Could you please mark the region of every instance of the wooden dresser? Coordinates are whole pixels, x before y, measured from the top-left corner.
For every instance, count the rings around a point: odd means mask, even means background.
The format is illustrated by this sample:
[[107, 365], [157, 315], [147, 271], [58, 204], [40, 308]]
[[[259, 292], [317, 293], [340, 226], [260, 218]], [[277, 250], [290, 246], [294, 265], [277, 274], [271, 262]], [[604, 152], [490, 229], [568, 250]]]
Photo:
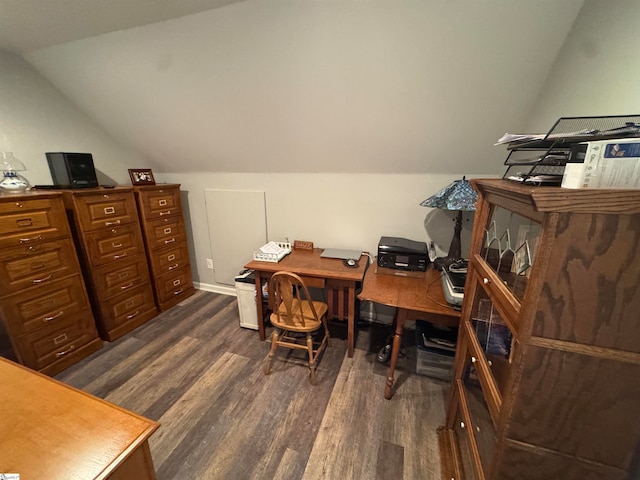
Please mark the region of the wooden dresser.
[[186, 230], [181, 202], [179, 184], [164, 184], [149, 186], [138, 186], [134, 187], [146, 246], [146, 250], [153, 283], [156, 302], [159, 311], [164, 311], [195, 293], [192, 280]]
[[569, 190], [556, 187], [531, 187], [503, 180], [479, 180], [471, 182], [479, 193], [457, 350], [454, 377], [445, 425], [439, 429], [443, 479], [581, 480], [585, 479], [614, 480], [640, 478], [640, 418], [636, 413], [640, 400], [640, 190]]
[[[67, 220], [61, 194], [50, 192], [29, 192], [22, 194], [0, 194], [0, 355], [16, 360], [33, 369], [53, 376], [103, 346], [98, 336]], [[8, 397], [13, 393], [7, 388]]]
[[147, 419], [57, 381], [26, 369], [12, 362], [0, 358], [0, 380], [4, 393], [0, 408], [0, 473], [19, 473], [21, 479], [71, 479], [152, 480], [156, 478], [147, 438], [160, 426], [155, 422]]
[[74, 233], [99, 332], [105, 340], [112, 341], [141, 325], [157, 315], [145, 254], [134, 195], [132, 187], [123, 186], [112, 188], [98, 188], [63, 190], [63, 197]]

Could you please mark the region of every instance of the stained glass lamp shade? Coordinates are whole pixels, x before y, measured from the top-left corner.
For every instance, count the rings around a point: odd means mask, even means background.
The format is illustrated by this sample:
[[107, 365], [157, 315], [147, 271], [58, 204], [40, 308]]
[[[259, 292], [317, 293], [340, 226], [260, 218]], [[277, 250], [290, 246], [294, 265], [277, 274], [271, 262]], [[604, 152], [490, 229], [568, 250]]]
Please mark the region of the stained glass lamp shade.
[[452, 239], [447, 257], [440, 259], [440, 264], [435, 266], [449, 265], [454, 262], [461, 259], [461, 245], [460, 236], [462, 225], [462, 211], [475, 211], [475, 205], [477, 198], [477, 194], [469, 182], [463, 176], [462, 180], [457, 180], [450, 184], [419, 204], [422, 206], [454, 211], [458, 212], [454, 229], [454, 235]]

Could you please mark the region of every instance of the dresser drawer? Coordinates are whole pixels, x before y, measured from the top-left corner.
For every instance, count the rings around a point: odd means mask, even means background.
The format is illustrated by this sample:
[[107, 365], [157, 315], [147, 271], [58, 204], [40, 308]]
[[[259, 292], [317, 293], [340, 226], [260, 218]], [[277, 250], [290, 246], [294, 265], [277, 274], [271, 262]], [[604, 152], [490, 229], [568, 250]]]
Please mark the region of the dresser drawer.
[[169, 245], [174, 245], [186, 242], [186, 235], [183, 216], [175, 216], [173, 217], [158, 219], [147, 222], [145, 227], [147, 235], [147, 243], [151, 250], [168, 246]]
[[65, 277], [78, 272], [79, 268], [74, 247], [70, 239], [61, 239], [43, 243], [16, 247], [0, 252], [0, 291], [3, 295], [19, 291], [33, 286], [51, 284]]
[[150, 256], [152, 271], [155, 276], [159, 276], [172, 271], [185, 267], [189, 265], [189, 254], [186, 242], [181, 242], [177, 244], [172, 244], [168, 247], [153, 251]]
[[149, 283], [133, 288], [120, 295], [118, 295], [107, 300], [100, 302], [100, 308], [102, 315], [103, 325], [107, 332], [114, 330], [123, 325], [129, 322], [134, 322], [152, 310], [156, 310], [150, 284]]
[[49, 325], [37, 331], [18, 336], [16, 340], [17, 346], [21, 360], [26, 366], [38, 370], [63, 358], [72, 355], [75, 351], [97, 338], [97, 333], [91, 312], [88, 307], [72, 316], [67, 316], [55, 324]]
[[182, 214], [179, 185], [150, 190], [138, 190], [139, 199], [139, 203], [141, 207], [143, 217], [148, 220], [151, 219], [175, 215]]
[[142, 241], [138, 224], [129, 224], [116, 227], [109, 228], [91, 232], [86, 234], [84, 239], [89, 263], [93, 266], [103, 265], [117, 260], [121, 260], [144, 252], [144, 245]]
[[115, 192], [111, 193], [98, 193], [91, 195], [74, 195], [75, 212], [79, 223], [84, 231], [94, 230], [108, 227], [112, 227], [134, 222], [138, 223], [138, 217], [133, 192]]
[[57, 323], [62, 319], [79, 311], [89, 306], [82, 281], [78, 274], [58, 281], [54, 284], [36, 287], [25, 290], [19, 295], [10, 295], [3, 298], [1, 308], [6, 325], [13, 335], [18, 335], [38, 329], [49, 324]]
[[4, 202], [0, 202], [0, 248], [34, 244], [65, 236], [71, 236], [62, 200], [58, 198], [53, 199], [36, 199]]
[[181, 294], [185, 291], [193, 288], [192, 282], [191, 271], [189, 267], [185, 267], [181, 269], [177, 269], [169, 273], [156, 278], [155, 280], [158, 299], [159, 303], [164, 303]]
[[149, 276], [145, 259], [143, 256], [139, 255], [124, 262], [113, 262], [107, 265], [98, 268], [93, 271], [93, 276], [95, 288], [95, 292], [100, 299], [107, 299], [116, 295], [132, 289], [143, 284], [148, 284], [149, 280]]

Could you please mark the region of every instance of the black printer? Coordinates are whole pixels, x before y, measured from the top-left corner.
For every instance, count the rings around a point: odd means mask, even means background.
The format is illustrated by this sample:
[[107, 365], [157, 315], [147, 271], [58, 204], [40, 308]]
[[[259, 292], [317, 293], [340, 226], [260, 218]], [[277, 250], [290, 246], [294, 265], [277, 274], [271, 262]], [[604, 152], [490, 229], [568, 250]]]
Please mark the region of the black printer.
[[408, 271], [418, 271], [422, 272], [426, 271], [429, 261], [427, 244], [424, 242], [420, 242], [398, 237], [388, 237], [384, 236], [380, 238], [378, 246], [377, 263], [379, 267]]

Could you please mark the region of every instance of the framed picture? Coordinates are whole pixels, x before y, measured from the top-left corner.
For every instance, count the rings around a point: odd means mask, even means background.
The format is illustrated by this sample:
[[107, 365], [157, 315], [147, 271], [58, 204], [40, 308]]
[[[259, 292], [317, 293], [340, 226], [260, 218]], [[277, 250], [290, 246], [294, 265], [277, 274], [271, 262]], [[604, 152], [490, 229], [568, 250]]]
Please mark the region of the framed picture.
[[151, 169], [129, 169], [129, 174], [133, 185], [155, 185], [155, 181]]

